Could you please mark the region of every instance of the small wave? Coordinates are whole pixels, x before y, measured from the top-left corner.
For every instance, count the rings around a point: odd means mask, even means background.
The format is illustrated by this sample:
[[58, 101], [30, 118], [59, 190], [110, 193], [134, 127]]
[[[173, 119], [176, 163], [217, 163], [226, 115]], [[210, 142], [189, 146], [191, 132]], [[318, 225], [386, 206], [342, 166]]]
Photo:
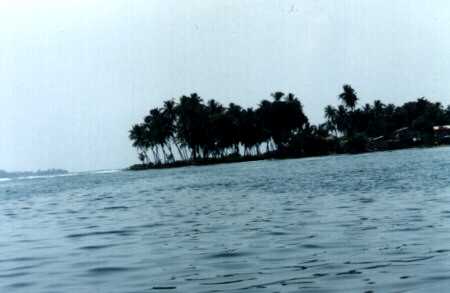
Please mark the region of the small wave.
[[344, 272], [337, 273], [336, 275], [352, 275], [357, 274], [361, 274], [363, 273], [359, 271], [352, 269], [354, 270], [351, 270]]
[[239, 283], [244, 281], [257, 280], [257, 278], [248, 278], [250, 279], [245, 279], [229, 280], [217, 282], [211, 282], [199, 283], [202, 285], [221, 285], [230, 284]]
[[52, 178], [63, 177], [77, 176], [81, 173], [68, 173], [66, 174], [47, 175], [37, 175], [25, 176], [13, 178], [10, 179], [23, 180], [42, 179]]
[[110, 231], [100, 231], [90, 232], [84, 233], [70, 234], [65, 237], [70, 238], [79, 238], [91, 236], [108, 235], [113, 235], [126, 236], [130, 234], [132, 232], [128, 230], [112, 230]]
[[117, 169], [113, 169], [111, 170], [101, 170], [89, 172], [91, 174], [104, 174], [115, 173], [120, 172], [123, 170]]
[[41, 260], [44, 260], [48, 258], [42, 257], [13, 257], [15, 258], [0, 259], [0, 263], [10, 262], [14, 263], [23, 262], [33, 262]]
[[6, 279], [12, 278], [25, 276], [31, 274], [27, 272], [12, 272], [14, 273], [0, 274], [0, 278], [8, 278]]
[[61, 177], [67, 177], [83, 175], [90, 174], [106, 174], [119, 172], [123, 171], [118, 169], [116, 170], [101, 170], [97, 171], [79, 172], [74, 172], [62, 174], [46, 175], [35, 175], [25, 176], [6, 178], [0, 178], [0, 182], [4, 181], [17, 180], [24, 180], [41, 179], [45, 179]]
[[409, 263], [423, 261], [428, 260], [432, 258], [434, 258], [434, 256], [428, 256], [426, 257], [420, 257], [405, 259], [401, 259], [391, 260], [391, 262], [402, 263]]
[[32, 286], [32, 285], [36, 283], [33, 282], [17, 282], [19, 283], [14, 283], [8, 286], [8, 287], [16, 289], [28, 287]]
[[109, 206], [111, 207], [106, 207], [102, 209], [105, 210], [112, 210], [123, 209], [127, 209], [130, 207], [124, 206]]
[[381, 268], [383, 268], [391, 266], [390, 262], [389, 264], [379, 264], [366, 267], [365, 267], [362, 269], [369, 270]]
[[96, 267], [98, 268], [93, 268], [88, 270], [89, 273], [92, 274], [100, 274], [98, 275], [106, 274], [122, 272], [130, 270], [129, 268], [123, 267]]
[[207, 258], [228, 258], [245, 256], [249, 254], [250, 253], [245, 252], [229, 251], [224, 251], [222, 252], [211, 254], [208, 255]]
[[111, 247], [118, 246], [115, 244], [106, 244], [104, 245], [91, 245], [80, 247], [80, 249], [85, 250], [97, 250]]

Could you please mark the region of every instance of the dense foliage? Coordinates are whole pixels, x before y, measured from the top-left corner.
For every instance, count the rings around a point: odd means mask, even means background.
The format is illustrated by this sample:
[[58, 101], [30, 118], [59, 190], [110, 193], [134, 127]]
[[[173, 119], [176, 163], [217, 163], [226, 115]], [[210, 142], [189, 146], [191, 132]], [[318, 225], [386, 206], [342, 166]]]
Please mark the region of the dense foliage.
[[439, 103], [433, 103], [424, 98], [412, 102], [408, 102], [398, 107], [392, 104], [383, 104], [380, 100], [358, 107], [358, 99], [356, 91], [349, 85], [343, 85], [343, 91], [338, 97], [342, 103], [336, 107], [330, 105], [325, 108], [326, 123], [315, 126], [310, 124], [299, 99], [291, 93], [274, 92], [271, 100], [263, 100], [256, 109], [250, 108], [245, 109], [233, 103], [225, 106], [214, 100], [210, 100], [205, 103], [201, 97], [194, 93], [189, 96], [181, 96], [177, 102], [173, 100], [165, 101], [163, 107], [151, 109], [141, 124], [134, 125], [128, 134], [138, 152], [139, 159], [146, 164], [155, 164], [172, 163], [176, 161], [189, 161], [220, 160], [232, 157], [297, 157], [347, 152], [354, 153], [370, 150], [376, 142], [382, 141], [384, 148], [405, 147], [420, 144], [431, 144], [436, 143], [432, 126], [450, 124], [450, 107], [445, 108]]

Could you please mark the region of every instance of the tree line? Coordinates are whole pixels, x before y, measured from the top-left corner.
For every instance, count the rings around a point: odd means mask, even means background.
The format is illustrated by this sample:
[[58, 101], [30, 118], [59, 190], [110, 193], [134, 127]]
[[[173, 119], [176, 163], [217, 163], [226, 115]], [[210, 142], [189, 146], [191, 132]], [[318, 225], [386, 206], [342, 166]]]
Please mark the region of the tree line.
[[[367, 151], [373, 138], [391, 139], [398, 129], [409, 129], [407, 139], [413, 137], [422, 144], [434, 144], [433, 126], [450, 124], [450, 107], [445, 108], [439, 103], [434, 103], [422, 98], [398, 106], [383, 103], [379, 100], [358, 107], [359, 99], [355, 90], [349, 85], [344, 85], [342, 93], [338, 95], [339, 105], [325, 107], [324, 114], [326, 121], [318, 125], [311, 125], [303, 110], [303, 106], [298, 97], [291, 93], [275, 92], [271, 94], [271, 99], [262, 100], [256, 108], [245, 108], [233, 103], [225, 106], [214, 100], [205, 101], [196, 93], [180, 97], [177, 102], [173, 99], [165, 101], [162, 107], [152, 108], [142, 122], [132, 126], [129, 136], [141, 162], [147, 165], [172, 164], [176, 162], [203, 161], [213, 160], [218, 161], [237, 158], [299, 157], [340, 153], [354, 153]], [[401, 146], [409, 146], [403, 142]]]

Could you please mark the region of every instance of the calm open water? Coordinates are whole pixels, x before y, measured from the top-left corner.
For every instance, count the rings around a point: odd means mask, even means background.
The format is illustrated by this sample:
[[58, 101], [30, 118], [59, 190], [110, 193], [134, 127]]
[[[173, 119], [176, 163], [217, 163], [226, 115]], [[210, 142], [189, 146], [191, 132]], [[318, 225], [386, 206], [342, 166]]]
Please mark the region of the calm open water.
[[360, 155], [246, 163], [137, 172], [90, 173], [61, 177], [0, 181], [0, 292], [444, 292], [450, 288], [450, 148], [420, 149]]

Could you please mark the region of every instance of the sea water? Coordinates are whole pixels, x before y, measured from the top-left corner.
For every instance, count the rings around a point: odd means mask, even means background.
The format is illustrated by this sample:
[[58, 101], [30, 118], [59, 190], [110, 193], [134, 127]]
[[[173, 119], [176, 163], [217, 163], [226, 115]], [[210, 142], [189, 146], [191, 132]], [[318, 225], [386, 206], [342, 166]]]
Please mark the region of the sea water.
[[0, 292], [439, 292], [447, 291], [450, 286], [450, 148], [434, 148], [289, 160], [277, 160], [160, 170], [82, 173], [69, 176], [4, 180], [0, 181]]

